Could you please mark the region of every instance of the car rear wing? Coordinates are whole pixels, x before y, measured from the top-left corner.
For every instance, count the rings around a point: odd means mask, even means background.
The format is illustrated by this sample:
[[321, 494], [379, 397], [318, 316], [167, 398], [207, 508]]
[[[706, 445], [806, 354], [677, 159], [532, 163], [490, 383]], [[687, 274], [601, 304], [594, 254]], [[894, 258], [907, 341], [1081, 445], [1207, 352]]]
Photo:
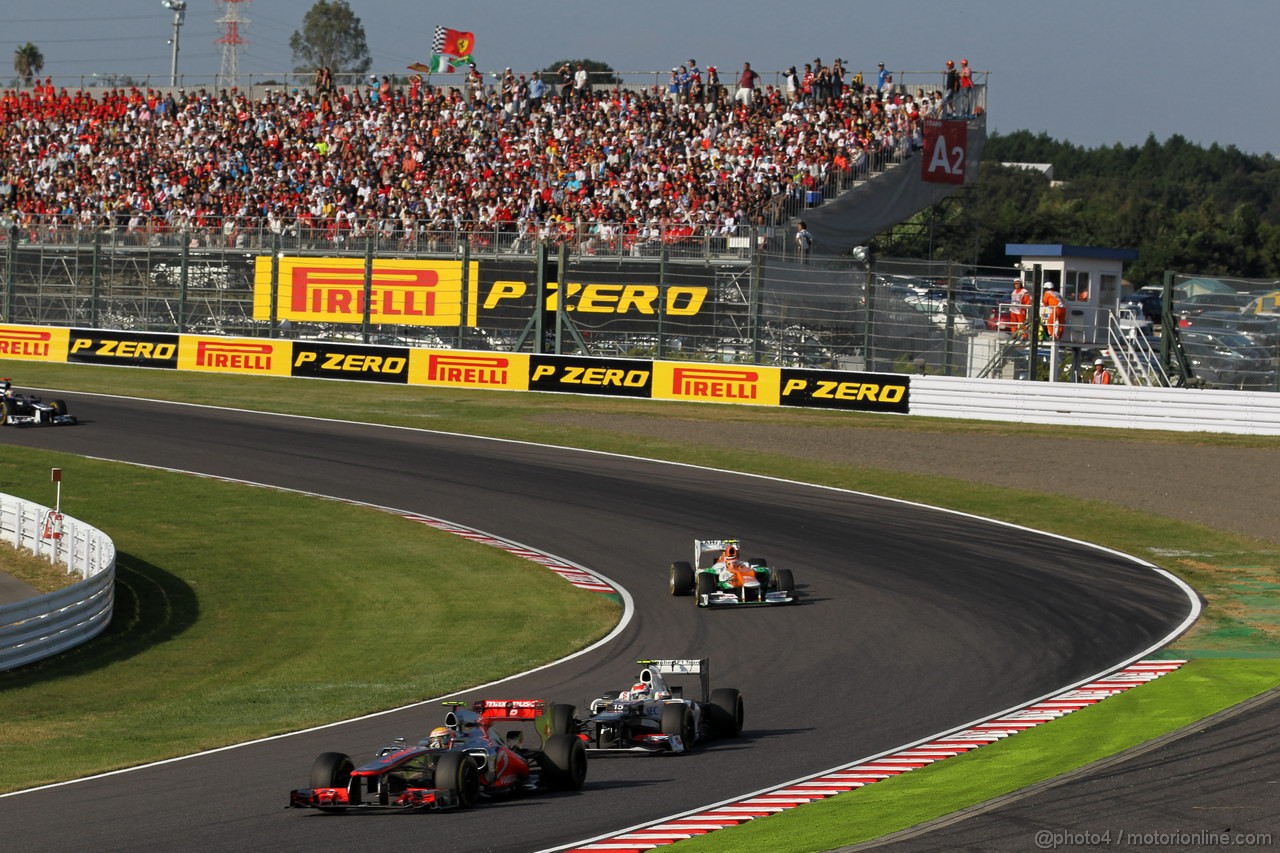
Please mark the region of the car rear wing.
[[475, 701], [471, 708], [484, 719], [489, 722], [516, 721], [535, 721], [545, 715], [547, 704], [545, 700], [537, 699], [515, 700], [497, 700], [488, 699]]
[[637, 660], [636, 663], [646, 667], [651, 671], [663, 676], [676, 675], [698, 675], [701, 688], [701, 701], [705, 702], [709, 701], [710, 690], [709, 685], [709, 659], [647, 659]]
[[722, 539], [695, 540], [695, 550], [693, 564], [696, 568], [702, 568], [702, 556], [709, 552], [722, 552], [728, 545], [732, 544], [741, 552], [741, 540], [734, 538]]

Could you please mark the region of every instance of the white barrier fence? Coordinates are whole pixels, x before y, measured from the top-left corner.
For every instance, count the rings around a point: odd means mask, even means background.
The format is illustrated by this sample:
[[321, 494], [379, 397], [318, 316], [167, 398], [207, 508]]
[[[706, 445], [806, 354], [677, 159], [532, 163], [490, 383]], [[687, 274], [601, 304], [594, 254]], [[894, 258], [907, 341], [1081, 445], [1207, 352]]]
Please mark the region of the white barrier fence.
[[1280, 435], [1280, 393], [1000, 380], [923, 376], [912, 376], [910, 392], [911, 415], [1016, 422], [1160, 430], [1269, 435]]
[[0, 493], [0, 539], [49, 560], [66, 566], [69, 573], [79, 574], [82, 579], [69, 587], [13, 604], [0, 606], [0, 671], [9, 670], [56, 654], [92, 639], [107, 627], [112, 616], [116, 559], [115, 545], [104, 532], [73, 518], [62, 516], [60, 532], [48, 527], [50, 508]]

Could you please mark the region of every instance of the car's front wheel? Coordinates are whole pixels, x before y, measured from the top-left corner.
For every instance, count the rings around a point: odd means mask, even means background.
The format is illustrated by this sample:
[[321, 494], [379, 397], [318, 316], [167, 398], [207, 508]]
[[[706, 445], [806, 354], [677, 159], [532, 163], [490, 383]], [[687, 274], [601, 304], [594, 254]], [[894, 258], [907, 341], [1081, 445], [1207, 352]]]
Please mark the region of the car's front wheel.
[[453, 751], [444, 753], [437, 759], [434, 772], [433, 786], [453, 793], [459, 808], [472, 808], [479, 799], [481, 781], [479, 771], [474, 758], [463, 752]]
[[[344, 788], [348, 790], [348, 801], [358, 805], [361, 781], [359, 777], [351, 777], [354, 766], [348, 755], [336, 752], [321, 753], [313, 763], [309, 776], [310, 788]], [[341, 812], [344, 808], [321, 808], [325, 811]]]
[[687, 596], [695, 591], [695, 574], [692, 564], [684, 561], [675, 561], [670, 568], [670, 593], [674, 596]]
[[698, 606], [703, 606], [703, 597], [715, 593], [717, 589], [717, 584], [715, 574], [708, 572], [699, 572], [697, 576], [695, 601]]

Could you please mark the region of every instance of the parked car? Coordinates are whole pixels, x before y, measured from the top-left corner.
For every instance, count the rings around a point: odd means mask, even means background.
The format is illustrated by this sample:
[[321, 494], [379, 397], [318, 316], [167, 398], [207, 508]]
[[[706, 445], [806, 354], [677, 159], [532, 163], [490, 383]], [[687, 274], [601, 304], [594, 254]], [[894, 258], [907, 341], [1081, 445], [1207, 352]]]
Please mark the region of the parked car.
[[990, 308], [974, 303], [958, 300], [950, 302], [944, 297], [927, 296], [908, 296], [904, 300], [908, 305], [924, 314], [930, 321], [939, 327], [945, 329], [950, 318], [952, 327], [957, 332], [968, 332], [986, 329]]
[[1175, 298], [1174, 309], [1177, 316], [1186, 316], [1198, 314], [1211, 310], [1239, 310], [1248, 306], [1255, 298], [1255, 294], [1245, 293], [1202, 293], [1179, 298]]
[[1199, 331], [1222, 331], [1233, 332], [1243, 335], [1250, 340], [1251, 344], [1269, 350], [1272, 358], [1280, 356], [1280, 317], [1255, 316], [1232, 311], [1207, 311], [1202, 314], [1179, 318], [1179, 329], [1191, 329]]
[[1128, 308], [1136, 314], [1153, 323], [1161, 323], [1163, 316], [1163, 294], [1161, 288], [1141, 288], [1121, 300], [1121, 308]]
[[1014, 276], [1000, 278], [995, 276], [986, 278], [976, 277], [961, 279], [966, 289], [990, 297], [994, 297], [997, 302], [1008, 302], [1013, 289]]
[[1248, 338], [1234, 332], [1214, 331], [1179, 330], [1179, 339], [1182, 350], [1189, 362], [1194, 376], [1209, 387], [1244, 390], [1272, 390], [1276, 384], [1276, 371], [1266, 351], [1252, 345]]

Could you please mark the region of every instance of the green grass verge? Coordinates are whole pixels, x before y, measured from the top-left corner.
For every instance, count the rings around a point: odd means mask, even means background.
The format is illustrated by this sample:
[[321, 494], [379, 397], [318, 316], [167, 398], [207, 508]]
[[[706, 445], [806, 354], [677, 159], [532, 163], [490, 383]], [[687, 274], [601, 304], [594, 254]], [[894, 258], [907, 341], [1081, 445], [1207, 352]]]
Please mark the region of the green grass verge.
[[[600, 638], [616, 623], [619, 607], [604, 596], [578, 589], [537, 564], [381, 511], [306, 496], [49, 453], [0, 446], [0, 480], [8, 492], [47, 502], [49, 467], [64, 467], [63, 510], [111, 533], [118, 550], [114, 621], [99, 639], [54, 658], [0, 674], [0, 790], [7, 791], [310, 726], [450, 693], [547, 662]], [[492, 594], [519, 589], [520, 596]]]
[[[1207, 605], [1202, 621], [1167, 653], [1197, 659], [1184, 671], [999, 744], [793, 813], [807, 816], [825, 808], [853, 810], [828, 819], [825, 840], [808, 842], [789, 814], [686, 844], [711, 846], [724, 837], [741, 850], [743, 833], [752, 832], [750, 845], [781, 851], [823, 849], [889, 832], [1079, 766], [1082, 754], [1098, 757], [1153, 737], [1280, 683], [1280, 595], [1275, 544], [1097, 502], [1092, 504], [1050, 495], [852, 466], [835, 466], [775, 453], [753, 453], [625, 435], [600, 429], [569, 428], [543, 415], [568, 412], [597, 412], [695, 420], [782, 423], [797, 429], [879, 427], [930, 433], [938, 431], [997, 435], [1060, 434], [1064, 428], [686, 404], [545, 395], [343, 384], [341, 414], [361, 420], [584, 447], [726, 468], [830, 485], [923, 502], [1037, 527], [1054, 518], [1052, 530], [1140, 556], [1179, 574], [1206, 597]], [[335, 383], [26, 363], [6, 367], [22, 385], [124, 394], [319, 416], [333, 416]], [[1142, 443], [1280, 448], [1276, 438], [1144, 432]], [[150, 747], [185, 752], [191, 734], [178, 725]], [[1121, 430], [1071, 429], [1072, 436], [1130, 440]], [[314, 676], [371, 680], [364, 660], [346, 677], [334, 666]], [[139, 672], [150, 671], [149, 658], [162, 643], [138, 648]], [[31, 496], [36, 501], [49, 489], [44, 462], [33, 477], [42, 485]], [[188, 577], [184, 562], [157, 563], [177, 577]], [[0, 720], [6, 719], [4, 683], [0, 680]], [[315, 692], [306, 679], [299, 679], [294, 690]], [[324, 719], [327, 711], [316, 703], [314, 719]], [[0, 767], [12, 765], [0, 745]], [[84, 730], [77, 727], [56, 734], [73, 736]], [[195, 588], [203, 604], [207, 589]], [[164, 704], [162, 694], [145, 701]], [[863, 819], [878, 809], [882, 817]]]
[[1053, 778], [1161, 736], [1264, 692], [1280, 683], [1280, 660], [1226, 661], [1192, 661], [1178, 671], [1047, 724], [971, 752], [822, 801], [814, 802], [775, 816], [680, 842], [672, 849], [711, 853], [715, 851], [784, 850], [793, 853], [827, 850], [878, 838]]

